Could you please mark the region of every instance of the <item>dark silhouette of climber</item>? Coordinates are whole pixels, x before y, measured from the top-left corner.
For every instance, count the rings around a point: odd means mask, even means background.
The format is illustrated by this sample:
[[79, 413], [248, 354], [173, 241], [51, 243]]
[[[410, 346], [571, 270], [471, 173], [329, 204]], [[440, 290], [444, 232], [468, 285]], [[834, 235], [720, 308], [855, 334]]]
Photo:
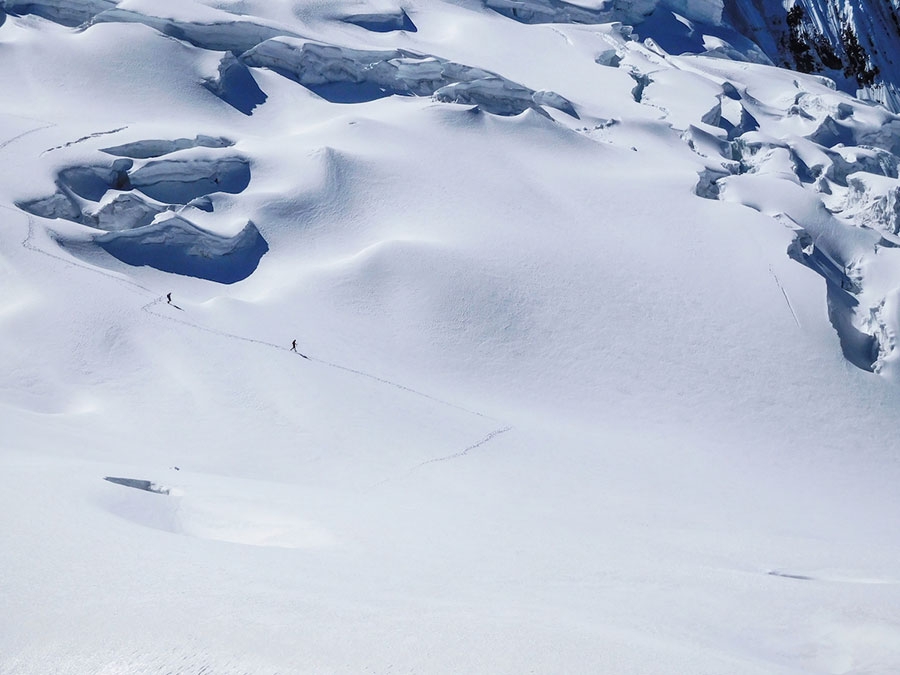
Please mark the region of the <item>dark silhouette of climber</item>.
[[170, 292], [166, 294], [167, 300], [167, 304], [172, 304], [172, 293]]
[[297, 340], [295, 339], [293, 340], [292, 341], [292, 345], [289, 351], [291, 351], [297, 354], [303, 358], [309, 360], [309, 357], [302, 353], [297, 350]]

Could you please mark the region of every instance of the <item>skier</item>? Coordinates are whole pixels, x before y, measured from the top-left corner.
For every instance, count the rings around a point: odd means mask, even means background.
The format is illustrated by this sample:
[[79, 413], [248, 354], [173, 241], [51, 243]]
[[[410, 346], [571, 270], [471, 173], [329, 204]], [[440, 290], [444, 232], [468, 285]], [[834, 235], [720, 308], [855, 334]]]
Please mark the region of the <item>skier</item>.
[[297, 342], [295, 338], [292, 342], [291, 352], [292, 351], [296, 353], [297, 353]]
[[172, 304], [172, 293], [170, 292], [166, 294], [167, 300], [167, 304]]

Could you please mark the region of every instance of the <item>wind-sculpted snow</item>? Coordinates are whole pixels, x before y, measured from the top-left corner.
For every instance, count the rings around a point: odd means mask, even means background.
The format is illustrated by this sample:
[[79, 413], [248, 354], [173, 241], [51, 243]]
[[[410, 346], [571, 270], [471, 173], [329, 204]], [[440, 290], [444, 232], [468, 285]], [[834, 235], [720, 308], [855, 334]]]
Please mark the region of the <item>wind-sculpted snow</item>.
[[[78, 26], [91, 20], [104, 11], [114, 8], [117, 4], [117, 0], [5, 0], [5, 9], [12, 14], [33, 14], [70, 27]], [[0, 1], [0, 13], [4, 3]]]
[[417, 54], [404, 50], [376, 51], [360, 50], [291, 39], [279, 38], [262, 43], [243, 56], [242, 60], [252, 67], [266, 67], [294, 80], [330, 101], [345, 103], [361, 102], [392, 95], [434, 96], [439, 101], [475, 104], [487, 112], [502, 115], [516, 115], [528, 109], [546, 105], [575, 116], [574, 107], [566, 99], [552, 92], [537, 92], [482, 69], [470, 67], [435, 57]]
[[[224, 236], [200, 227], [172, 211], [189, 212], [192, 207], [210, 213], [214, 209], [208, 195], [222, 192], [235, 194], [244, 190], [250, 182], [249, 162], [240, 156], [196, 159], [168, 159], [149, 161], [132, 172], [133, 159], [117, 159], [109, 166], [78, 166], [62, 169], [58, 175], [56, 193], [48, 197], [18, 202], [18, 206], [26, 212], [45, 218], [69, 220], [105, 232], [90, 239], [93, 243], [120, 260], [135, 266], [149, 266], [159, 270], [229, 284], [246, 279], [256, 268], [269, 246], [251, 221], [235, 236]], [[223, 138], [198, 136], [192, 139], [138, 141], [105, 149], [108, 154], [152, 157], [197, 147], [227, 148], [233, 143]], [[91, 254], [82, 242], [58, 233], [57, 242], [77, 254]]]
[[233, 146], [234, 142], [226, 138], [198, 135], [194, 138], [181, 138], [172, 140], [160, 139], [141, 140], [101, 149], [101, 151], [111, 155], [136, 159], [146, 159], [153, 158], [179, 151], [196, 147], [217, 148], [224, 148]]
[[[236, 194], [244, 190], [250, 182], [250, 170], [248, 161], [240, 157], [197, 159], [169, 159], [150, 161], [132, 172], [133, 159], [117, 159], [109, 166], [77, 166], [62, 169], [57, 176], [58, 192], [50, 197], [20, 201], [18, 206], [31, 213], [42, 217], [81, 220], [78, 198], [91, 202], [99, 202], [107, 193], [136, 190], [157, 201], [167, 204], [185, 205], [198, 198], [220, 192]], [[111, 154], [127, 154], [156, 156], [189, 147], [227, 147], [228, 141], [207, 137], [193, 139], [140, 141], [105, 150]], [[108, 220], [112, 212], [132, 212], [136, 205], [143, 202], [138, 197], [127, 196], [106, 205], [89, 218]]]
[[204, 49], [219, 51], [229, 51], [237, 55], [268, 39], [283, 35], [296, 35], [291, 30], [265, 25], [224, 13], [221, 19], [209, 22], [184, 20], [176, 17], [158, 16], [116, 7], [103, 12], [95, 17], [94, 22], [117, 23], [140, 23], [151, 27], [164, 34]]
[[232, 488], [223, 495], [208, 486], [193, 487], [189, 490], [157, 483], [149, 480], [115, 477], [104, 477], [107, 482], [133, 490], [105, 491], [101, 504], [111, 514], [136, 525], [171, 534], [199, 539], [226, 542], [232, 545], [314, 550], [332, 548], [336, 543], [336, 537], [326, 529], [299, 516], [294, 508], [261, 508], [253, 493], [256, 487], [248, 480], [245, 484], [234, 480], [225, 484]]
[[230, 284], [243, 280], [255, 271], [262, 257], [268, 250], [268, 245], [254, 224], [250, 222], [235, 236], [227, 237], [202, 229], [180, 216], [171, 214], [157, 219], [151, 224], [126, 230], [112, 232], [96, 237], [94, 242], [113, 256], [130, 265], [139, 266], [146, 265], [162, 271]]

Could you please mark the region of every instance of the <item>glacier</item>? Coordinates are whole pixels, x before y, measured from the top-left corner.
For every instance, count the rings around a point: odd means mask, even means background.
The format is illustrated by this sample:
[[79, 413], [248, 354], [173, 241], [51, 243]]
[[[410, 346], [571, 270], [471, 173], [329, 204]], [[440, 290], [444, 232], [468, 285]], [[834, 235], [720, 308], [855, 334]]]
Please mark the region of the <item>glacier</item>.
[[898, 462], [893, 420], [900, 404], [900, 123], [896, 101], [894, 2], [620, 0], [337, 0], [327, 3], [250, 0], [6, 0], [0, 6], [0, 349], [0, 468], [3, 472], [0, 673], [593, 673], [781, 675], [896, 672], [900, 667]]

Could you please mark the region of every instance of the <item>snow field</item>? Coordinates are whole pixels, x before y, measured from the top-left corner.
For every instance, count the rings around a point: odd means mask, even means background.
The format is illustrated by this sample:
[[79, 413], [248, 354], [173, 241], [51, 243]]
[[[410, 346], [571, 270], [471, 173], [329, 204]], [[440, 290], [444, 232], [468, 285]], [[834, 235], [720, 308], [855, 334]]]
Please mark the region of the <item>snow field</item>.
[[[897, 605], [895, 382], [896, 276], [890, 231], [857, 225], [854, 199], [874, 199], [893, 189], [889, 114], [834, 92], [818, 79], [719, 58], [675, 57], [624, 37], [620, 26], [525, 25], [480, 8], [429, 1], [404, 7], [417, 32], [374, 32], [338, 19], [363, 7], [242, 3], [255, 16], [235, 22], [227, 4], [128, 2], [84, 30], [71, 30], [32, 15], [8, 17], [0, 29], [4, 99], [0, 128], [0, 333], [3, 490], [0, 673], [343, 672], [888, 673], [899, 664]], [[247, 114], [206, 88], [229, 46], [260, 37], [261, 27], [359, 51], [406, 49], [496, 74], [531, 91], [552, 90], [572, 103], [577, 118], [546, 105], [510, 115], [415, 95], [336, 104], [269, 69], [248, 69], [266, 99]], [[80, 220], [128, 194], [160, 210], [146, 225], [164, 248], [176, 244], [162, 225], [183, 217], [203, 236], [234, 237], [251, 221], [269, 248], [248, 275], [231, 283], [125, 263], [102, 250], [104, 231]], [[16, 205], [71, 189], [61, 171], [114, 165], [107, 148], [161, 144], [165, 156], [135, 159], [127, 180], [79, 197], [71, 220], [29, 214]], [[228, 191], [209, 179], [233, 156], [250, 172]], [[156, 165], [165, 194], [142, 193], [139, 177]], [[164, 495], [106, 481], [105, 476], [152, 482], [169, 490]], [[224, 147], [178, 143], [199, 136], [228, 139]], [[229, 252], [208, 247], [200, 257], [227, 265]], [[872, 190], [856, 198], [854, 176]]]

